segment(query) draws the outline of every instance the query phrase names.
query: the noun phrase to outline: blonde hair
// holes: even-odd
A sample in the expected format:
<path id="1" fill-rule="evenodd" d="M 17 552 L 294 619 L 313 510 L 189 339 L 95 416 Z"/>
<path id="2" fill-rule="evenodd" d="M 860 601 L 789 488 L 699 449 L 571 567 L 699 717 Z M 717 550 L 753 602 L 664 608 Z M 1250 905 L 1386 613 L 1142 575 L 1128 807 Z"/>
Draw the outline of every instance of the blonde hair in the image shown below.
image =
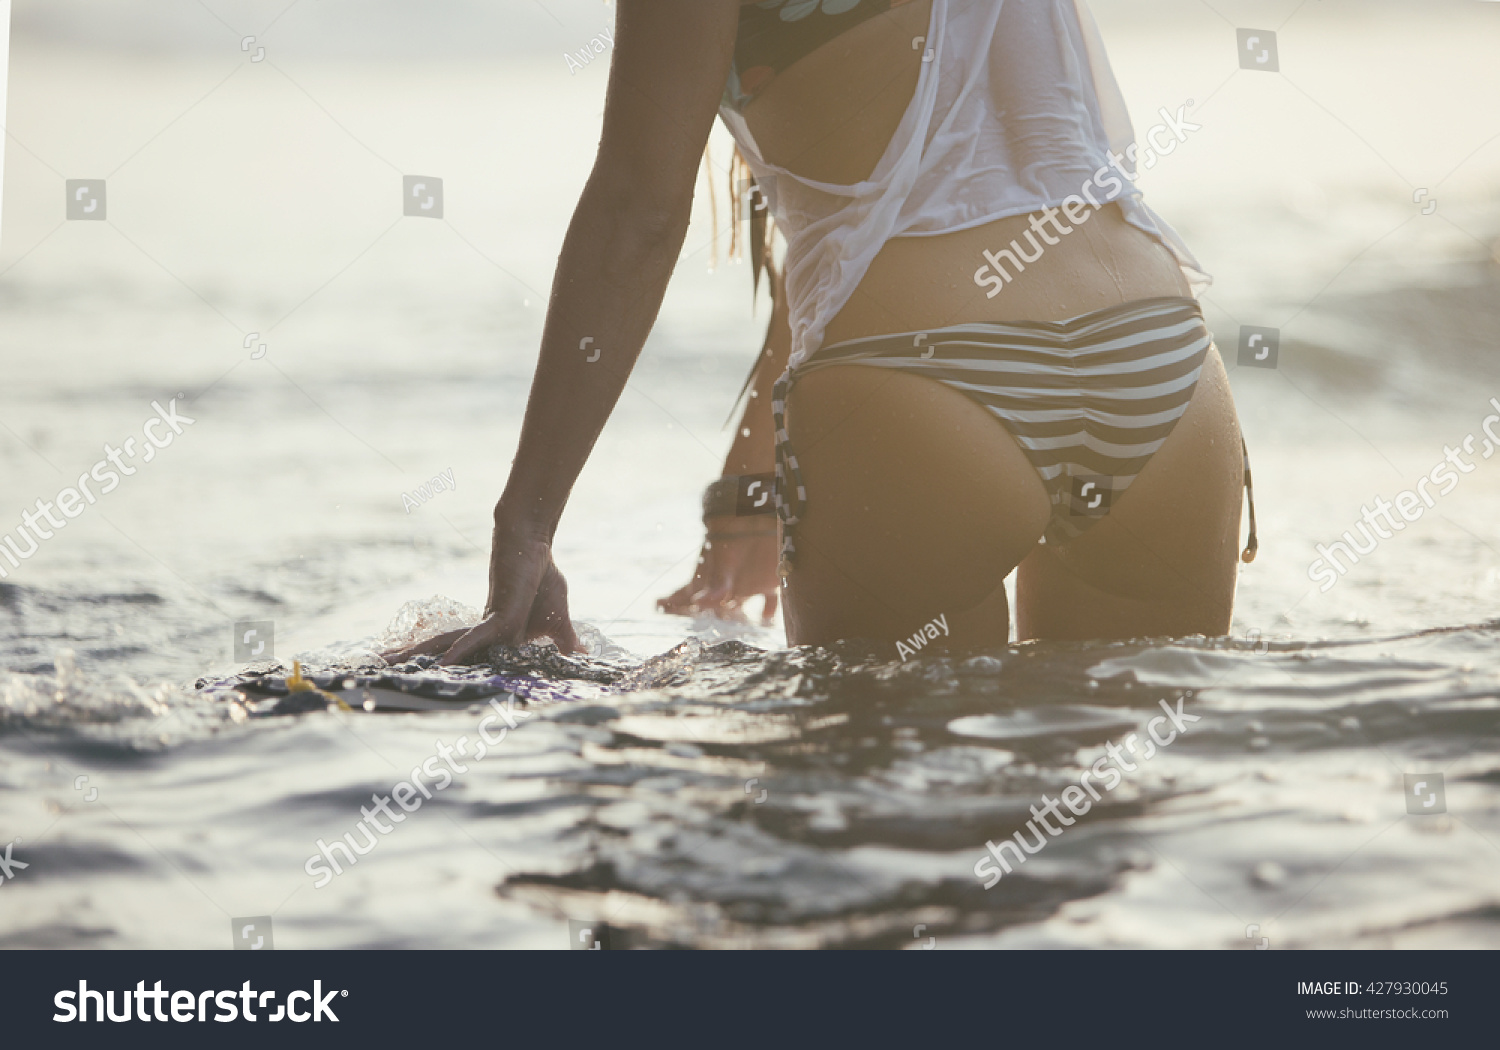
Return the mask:
<path id="1" fill-rule="evenodd" d="M 755 185 L 755 176 L 739 148 L 735 146 L 732 150 L 725 183 L 731 219 L 729 226 L 729 243 L 725 261 L 741 261 L 748 255 L 752 264 L 753 280 L 753 295 L 757 294 L 762 269 L 766 270 L 774 290 L 774 276 L 777 272 L 772 245 L 776 229 L 774 220 L 768 211 L 752 211 L 747 230 L 742 233 L 742 221 L 738 211 L 747 194 L 747 188 Z M 710 271 L 717 266 L 720 256 L 720 195 L 715 188 L 715 166 L 712 159 L 712 143 L 705 145 L 703 168 L 708 190 L 711 230 Z"/>

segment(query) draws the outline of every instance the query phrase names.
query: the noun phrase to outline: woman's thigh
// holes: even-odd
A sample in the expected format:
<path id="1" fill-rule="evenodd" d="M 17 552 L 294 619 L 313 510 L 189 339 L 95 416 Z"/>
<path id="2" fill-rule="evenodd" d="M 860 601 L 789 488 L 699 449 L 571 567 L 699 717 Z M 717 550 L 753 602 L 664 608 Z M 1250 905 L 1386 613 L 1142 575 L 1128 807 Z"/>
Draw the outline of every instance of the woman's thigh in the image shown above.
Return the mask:
<path id="1" fill-rule="evenodd" d="M 936 617 L 944 617 L 952 634 L 942 641 L 957 645 L 1004 644 L 1009 627 L 1002 580 L 1037 544 L 1051 508 L 1039 476 L 1004 426 L 979 404 L 935 381 L 872 366 L 843 365 L 809 373 L 799 379 L 788 398 L 787 425 L 809 499 L 796 533 L 796 561 L 783 593 L 789 643 L 820 644 L 849 636 L 891 640 L 906 637 Z"/>
<path id="2" fill-rule="evenodd" d="M 1017 581 L 1017 625 L 1020 638 L 1074 639 L 1228 633 L 1237 575 L 1242 500 L 1243 460 L 1240 431 L 1226 374 L 1216 349 L 1209 354 L 1191 402 L 1166 441 L 1104 517 L 1079 537 L 1058 548 L 1041 545 L 1022 562 Z"/>

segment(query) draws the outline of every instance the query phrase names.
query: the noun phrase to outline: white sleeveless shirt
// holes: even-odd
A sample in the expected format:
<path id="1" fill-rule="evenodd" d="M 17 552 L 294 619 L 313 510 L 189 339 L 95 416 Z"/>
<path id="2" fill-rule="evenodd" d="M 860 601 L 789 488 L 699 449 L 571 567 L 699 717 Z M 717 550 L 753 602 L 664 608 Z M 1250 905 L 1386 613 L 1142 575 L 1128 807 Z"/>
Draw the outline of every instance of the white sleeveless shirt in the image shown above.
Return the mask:
<path id="1" fill-rule="evenodd" d="M 1138 162 L 1130 119 L 1085 0 L 932 0 L 931 22 L 923 50 L 928 49 L 912 101 L 870 178 L 847 186 L 810 180 L 764 160 L 740 112 L 724 105 L 720 113 L 759 182 L 775 179 L 769 205 L 787 241 L 786 284 L 793 337 L 791 367 L 821 346 L 827 324 L 846 305 L 880 249 L 890 238 L 940 235 L 1062 205 L 1068 198 L 1118 202 L 1127 221 L 1157 239 L 1174 255 L 1196 293 L 1210 282 L 1177 234 L 1146 205 L 1126 172 L 1134 172 Z"/>

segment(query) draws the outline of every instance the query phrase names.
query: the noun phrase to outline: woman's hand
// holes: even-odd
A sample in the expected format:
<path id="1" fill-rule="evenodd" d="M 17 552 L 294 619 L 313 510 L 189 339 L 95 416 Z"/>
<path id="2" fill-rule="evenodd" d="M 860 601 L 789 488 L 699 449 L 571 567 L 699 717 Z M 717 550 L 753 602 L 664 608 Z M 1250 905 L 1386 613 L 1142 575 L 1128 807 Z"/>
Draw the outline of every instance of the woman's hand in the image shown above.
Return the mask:
<path id="1" fill-rule="evenodd" d="M 471 662 L 487 653 L 495 645 L 519 646 L 540 636 L 550 637 L 564 653 L 584 651 L 569 619 L 566 582 L 552 560 L 548 542 L 497 518 L 490 568 L 490 591 L 484 620 L 472 629 L 449 632 L 384 656 L 388 663 L 399 663 L 419 654 L 444 653 L 439 664 L 450 665 Z"/>
<path id="2" fill-rule="evenodd" d="M 658 608 L 667 613 L 685 615 L 707 612 L 735 622 L 747 622 L 743 607 L 744 601 L 757 595 L 764 597 L 763 624 L 771 623 L 778 605 L 779 579 L 776 572 L 779 550 L 774 519 L 764 517 L 744 518 L 710 518 L 709 529 L 710 539 L 704 544 L 693 580 L 670 596 L 657 601 Z"/>

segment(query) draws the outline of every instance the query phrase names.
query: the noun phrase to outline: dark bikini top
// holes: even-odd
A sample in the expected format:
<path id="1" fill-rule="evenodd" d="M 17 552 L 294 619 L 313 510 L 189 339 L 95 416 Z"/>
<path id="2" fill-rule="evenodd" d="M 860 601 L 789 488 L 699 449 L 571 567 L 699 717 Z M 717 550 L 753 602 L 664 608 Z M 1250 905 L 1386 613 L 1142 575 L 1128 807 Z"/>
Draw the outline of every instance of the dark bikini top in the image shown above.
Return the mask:
<path id="1" fill-rule="evenodd" d="M 741 7 L 732 69 L 723 100 L 725 105 L 736 110 L 742 109 L 781 72 L 802 58 L 860 23 L 903 4 L 910 0 L 764 0 L 758 3 Z"/>

